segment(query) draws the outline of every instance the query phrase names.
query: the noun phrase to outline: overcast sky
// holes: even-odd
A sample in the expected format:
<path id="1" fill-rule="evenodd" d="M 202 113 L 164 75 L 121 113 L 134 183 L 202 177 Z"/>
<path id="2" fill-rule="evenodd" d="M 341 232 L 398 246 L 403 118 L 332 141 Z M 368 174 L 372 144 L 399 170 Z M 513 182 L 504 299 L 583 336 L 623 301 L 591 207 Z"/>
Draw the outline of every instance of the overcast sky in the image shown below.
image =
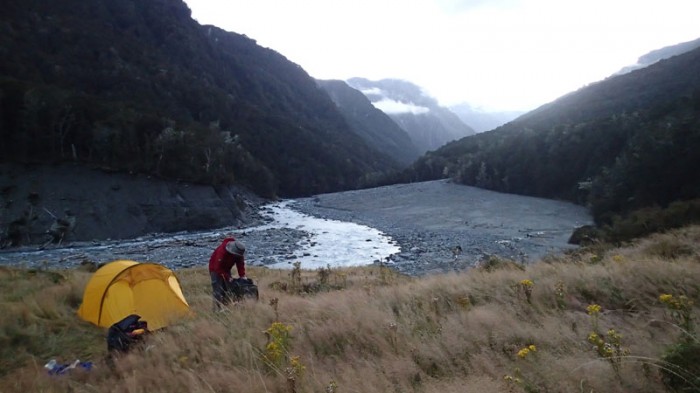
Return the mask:
<path id="1" fill-rule="evenodd" d="M 529 110 L 593 82 L 603 79 L 627 65 L 635 63 L 638 57 L 654 49 L 700 38 L 700 0 L 379 0 L 184 0 L 192 10 L 193 18 L 202 24 L 211 24 L 255 39 L 259 45 L 273 49 L 299 65 L 316 79 L 346 79 L 357 76 L 375 80 L 385 78 L 405 79 L 422 87 L 444 106 L 464 102 L 490 110 Z"/>

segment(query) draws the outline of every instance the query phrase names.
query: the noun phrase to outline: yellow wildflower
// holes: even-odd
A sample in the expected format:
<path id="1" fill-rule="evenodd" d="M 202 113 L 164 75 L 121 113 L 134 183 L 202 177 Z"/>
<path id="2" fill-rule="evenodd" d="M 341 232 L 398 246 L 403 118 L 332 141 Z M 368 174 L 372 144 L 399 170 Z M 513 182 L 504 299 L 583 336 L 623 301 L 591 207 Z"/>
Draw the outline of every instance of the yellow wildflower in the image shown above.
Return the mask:
<path id="1" fill-rule="evenodd" d="M 589 315 L 595 315 L 599 314 L 602 308 L 600 305 L 596 304 L 591 304 L 586 308 Z"/>
<path id="2" fill-rule="evenodd" d="M 607 333 L 607 336 L 612 339 L 615 340 L 620 340 L 622 336 L 613 329 L 609 329 Z"/>
<path id="3" fill-rule="evenodd" d="M 602 342 L 602 340 L 595 332 L 591 332 L 588 337 L 588 341 L 593 344 L 596 345 L 597 345 Z"/>
<path id="4" fill-rule="evenodd" d="M 303 376 L 304 372 L 305 372 L 306 368 L 302 363 L 299 356 L 292 356 L 289 360 L 291 370 L 294 375 L 299 377 Z"/>
<path id="5" fill-rule="evenodd" d="M 601 354 L 605 357 L 610 357 L 614 354 L 613 349 L 610 344 L 606 343 L 605 344 L 603 348 L 603 353 Z"/>
<path id="6" fill-rule="evenodd" d="M 531 352 L 536 352 L 536 348 L 535 345 L 530 345 L 528 346 L 523 348 L 518 351 L 517 356 L 520 358 L 524 358 L 528 356 Z"/>
<path id="7" fill-rule="evenodd" d="M 520 283 L 523 287 L 530 288 L 533 286 L 534 286 L 534 282 L 532 280 L 528 279 L 524 279 L 520 281 Z"/>

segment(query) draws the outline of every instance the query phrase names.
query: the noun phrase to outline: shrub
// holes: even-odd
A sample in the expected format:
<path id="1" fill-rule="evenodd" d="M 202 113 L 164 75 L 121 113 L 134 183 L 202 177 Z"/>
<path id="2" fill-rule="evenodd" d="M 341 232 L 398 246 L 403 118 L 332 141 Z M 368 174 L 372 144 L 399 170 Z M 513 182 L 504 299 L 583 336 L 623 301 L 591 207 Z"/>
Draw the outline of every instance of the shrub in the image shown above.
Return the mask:
<path id="1" fill-rule="evenodd" d="M 675 238 L 664 238 L 647 246 L 644 251 L 651 255 L 667 259 L 675 259 L 684 256 L 688 256 L 693 254 L 693 249 L 688 245 Z"/>
<path id="2" fill-rule="evenodd" d="M 696 342 L 680 343 L 671 347 L 663 357 L 666 367 L 662 368 L 663 380 L 666 386 L 678 392 L 700 392 L 700 343 Z"/>
<path id="3" fill-rule="evenodd" d="M 516 262 L 493 255 L 491 255 L 479 265 L 479 268 L 484 270 L 490 272 L 497 270 L 524 270 L 524 267 Z"/>
<path id="4" fill-rule="evenodd" d="M 672 202 L 667 208 L 655 207 L 643 208 L 632 212 L 624 216 L 616 216 L 612 221 L 611 225 L 605 227 L 603 230 L 605 240 L 611 242 L 622 242 L 627 241 L 657 232 L 661 232 L 700 222 L 700 199 L 692 199 L 694 200 Z"/>

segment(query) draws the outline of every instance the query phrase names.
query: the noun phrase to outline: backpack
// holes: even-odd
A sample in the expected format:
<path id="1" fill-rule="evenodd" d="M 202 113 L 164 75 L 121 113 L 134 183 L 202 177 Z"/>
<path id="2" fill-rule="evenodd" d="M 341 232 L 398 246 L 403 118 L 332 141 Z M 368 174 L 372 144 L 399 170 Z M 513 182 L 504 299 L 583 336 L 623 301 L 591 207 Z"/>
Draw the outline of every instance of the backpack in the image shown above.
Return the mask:
<path id="1" fill-rule="evenodd" d="M 142 341 L 144 333 L 148 332 L 146 321 L 140 321 L 140 315 L 132 314 L 111 326 L 108 331 L 107 338 L 108 351 L 126 352 L 135 344 Z"/>
<path id="2" fill-rule="evenodd" d="M 244 299 L 253 299 L 258 300 L 259 298 L 258 287 L 254 283 L 252 279 L 248 278 L 237 278 L 228 283 L 228 290 L 232 298 L 237 301 Z"/>

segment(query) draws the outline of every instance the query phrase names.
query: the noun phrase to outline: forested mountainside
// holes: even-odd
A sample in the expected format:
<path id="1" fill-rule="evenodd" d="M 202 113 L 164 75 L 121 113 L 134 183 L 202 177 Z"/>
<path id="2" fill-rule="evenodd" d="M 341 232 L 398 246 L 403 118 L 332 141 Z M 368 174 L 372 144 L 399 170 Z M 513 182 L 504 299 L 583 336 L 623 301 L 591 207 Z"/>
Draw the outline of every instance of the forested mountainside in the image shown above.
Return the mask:
<path id="1" fill-rule="evenodd" d="M 448 109 L 439 105 L 436 99 L 426 94 L 419 86 L 407 81 L 395 79 L 385 79 L 374 81 L 362 78 L 351 78 L 346 82 L 352 87 L 362 92 L 375 106 L 389 115 L 401 128 L 407 132 L 420 154 L 439 148 L 447 143 L 475 133 L 474 129 L 461 121 L 459 117 Z"/>
<path id="2" fill-rule="evenodd" d="M 646 67 L 661 60 L 682 54 L 693 50 L 700 47 L 700 38 L 694 40 L 677 44 L 654 50 L 646 54 L 639 57 L 636 64 L 630 65 L 623 68 L 615 74 L 623 74 L 638 69 Z"/>
<path id="3" fill-rule="evenodd" d="M 419 152 L 407 132 L 400 127 L 386 114 L 372 105 L 368 98 L 359 91 L 349 86 L 346 82 L 338 80 L 319 80 L 318 84 L 327 92 L 354 131 L 363 138 L 368 145 L 373 146 L 376 150 L 386 153 L 401 164 L 407 166 L 414 162 L 419 156 Z"/>
<path id="4" fill-rule="evenodd" d="M 663 208 L 675 201 L 685 201 L 700 197 L 700 65 L 700 48 L 690 52 L 664 60 L 646 68 L 595 83 L 541 107 L 495 130 L 462 139 L 422 157 L 406 172 L 404 180 L 426 180 L 449 176 L 461 183 L 507 192 L 570 200 L 590 206 L 598 224 L 604 224 L 638 209 L 656 207 Z"/>
<path id="5" fill-rule="evenodd" d="M 52 163 L 70 161 L 111 170 L 144 173 L 163 178 L 210 184 L 245 184 L 263 196 L 297 196 L 360 187 L 368 179 L 400 167 L 393 159 L 371 148 L 353 132 L 326 93 L 301 67 L 274 51 L 259 46 L 252 39 L 211 26 L 202 26 L 192 19 L 189 8 L 180 0 L 58 0 L 54 1 L 30 0 L 5 3 L 0 19 L 0 161 L 11 163 Z"/>

